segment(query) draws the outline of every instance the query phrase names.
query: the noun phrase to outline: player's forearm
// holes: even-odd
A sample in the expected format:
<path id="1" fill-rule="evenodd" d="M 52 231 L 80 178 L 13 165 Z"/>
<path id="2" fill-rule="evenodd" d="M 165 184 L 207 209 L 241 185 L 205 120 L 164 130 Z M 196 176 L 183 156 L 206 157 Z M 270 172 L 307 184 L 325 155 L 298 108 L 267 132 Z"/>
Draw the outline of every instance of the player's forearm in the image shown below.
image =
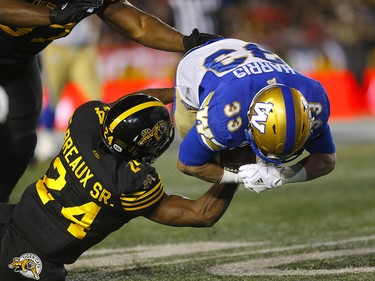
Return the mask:
<path id="1" fill-rule="evenodd" d="M 152 48 L 166 51 L 179 52 L 183 53 L 186 51 L 183 45 L 183 41 L 184 35 L 179 32 L 170 26 L 161 21 L 157 18 L 153 16 L 148 16 L 143 19 L 143 32 L 140 37 L 133 39 L 137 42 L 141 44 Z"/>
<path id="2" fill-rule="evenodd" d="M 174 96 L 174 88 L 162 88 L 158 89 L 147 89 L 138 91 L 137 93 L 143 93 L 157 98 L 162 102 L 165 104 L 168 104 L 173 102 Z"/>
<path id="3" fill-rule="evenodd" d="M 165 194 L 158 207 L 152 212 L 146 215 L 147 218 L 158 223 L 171 226 L 186 227 L 209 227 L 215 224 L 223 215 L 227 209 L 237 189 L 237 184 L 215 184 L 199 198 L 195 200 L 190 199 L 186 197 L 178 195 L 169 195 Z"/>
<path id="4" fill-rule="evenodd" d="M 136 42 L 149 47 L 166 51 L 185 52 L 185 49 L 183 45 L 183 41 L 184 35 L 154 16 L 146 13 L 133 6 L 128 1 L 121 1 L 123 2 L 114 3 L 108 6 L 101 16 L 104 21 L 111 27 L 124 36 Z"/>
<path id="5" fill-rule="evenodd" d="M 44 7 L 38 6 L 33 5 L 25 1 L 21 0 L 0 0 L 0 24 L 11 25 L 15 27 L 28 27 L 45 26 L 50 24 L 49 13 L 49 9 Z"/>
<path id="6" fill-rule="evenodd" d="M 198 199 L 194 203 L 199 211 L 197 212 L 197 216 L 202 218 L 202 226 L 207 227 L 211 227 L 223 216 L 227 209 L 237 189 L 238 185 L 236 184 L 214 184 L 205 194 Z"/>
<path id="7" fill-rule="evenodd" d="M 223 176 L 224 170 L 222 167 L 214 163 L 207 163 L 201 166 L 187 166 L 182 163 L 179 160 L 177 166 L 179 170 L 185 174 L 193 176 L 208 182 L 216 183 L 220 183 L 221 180 Z"/>
<path id="8" fill-rule="evenodd" d="M 336 154 L 322 154 L 314 153 L 309 155 L 305 164 L 304 163 L 304 168 L 306 171 L 307 180 L 312 180 L 319 177 L 323 176 L 329 173 L 334 169 L 336 162 Z"/>
<path id="9" fill-rule="evenodd" d="M 289 166 L 285 166 L 281 171 L 281 177 L 284 183 L 299 182 L 307 181 L 312 180 L 325 175 L 329 173 L 334 169 L 336 161 L 336 154 L 325 154 L 313 153 L 308 156 L 297 163 L 293 165 Z"/>

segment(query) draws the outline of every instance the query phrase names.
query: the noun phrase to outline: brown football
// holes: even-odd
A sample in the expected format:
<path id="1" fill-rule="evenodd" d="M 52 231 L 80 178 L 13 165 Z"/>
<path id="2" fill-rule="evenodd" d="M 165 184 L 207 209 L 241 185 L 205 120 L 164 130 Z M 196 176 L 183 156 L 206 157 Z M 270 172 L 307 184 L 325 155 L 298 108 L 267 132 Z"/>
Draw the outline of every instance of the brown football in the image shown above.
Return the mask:
<path id="1" fill-rule="evenodd" d="M 247 146 L 238 147 L 231 150 L 223 151 L 219 152 L 218 154 L 215 158 L 215 162 L 220 164 L 220 166 L 228 168 L 237 170 L 240 166 L 247 164 L 256 163 L 256 156 L 252 149 L 250 145 L 245 145 Z"/>

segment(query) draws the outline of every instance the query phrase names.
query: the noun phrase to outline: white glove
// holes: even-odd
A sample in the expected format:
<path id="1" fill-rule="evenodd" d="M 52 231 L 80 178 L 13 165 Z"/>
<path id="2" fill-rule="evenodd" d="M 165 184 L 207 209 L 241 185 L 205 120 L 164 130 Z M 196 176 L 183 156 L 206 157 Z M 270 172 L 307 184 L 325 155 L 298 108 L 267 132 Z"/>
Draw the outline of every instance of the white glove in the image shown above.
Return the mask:
<path id="1" fill-rule="evenodd" d="M 5 123 L 8 114 L 9 108 L 9 102 L 8 97 L 3 87 L 0 86 L 0 124 Z"/>
<path id="2" fill-rule="evenodd" d="M 245 187 L 257 193 L 259 193 L 265 190 L 281 186 L 283 183 L 280 172 L 282 168 L 281 166 L 276 166 L 262 162 L 259 162 L 255 164 L 249 164 L 240 166 L 238 175 L 243 182 Z"/>

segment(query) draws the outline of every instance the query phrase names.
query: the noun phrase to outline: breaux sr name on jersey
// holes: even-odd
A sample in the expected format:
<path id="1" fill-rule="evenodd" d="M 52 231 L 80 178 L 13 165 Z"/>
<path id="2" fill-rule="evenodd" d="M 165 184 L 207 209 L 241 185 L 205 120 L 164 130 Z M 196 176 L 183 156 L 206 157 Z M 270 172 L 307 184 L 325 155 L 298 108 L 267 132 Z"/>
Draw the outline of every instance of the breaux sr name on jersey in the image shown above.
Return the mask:
<path id="1" fill-rule="evenodd" d="M 96 181 L 96 178 L 89 167 L 84 160 L 77 147 L 76 147 L 70 134 L 70 129 L 68 128 L 65 135 L 62 149 L 62 153 L 67 163 L 71 170 L 73 175 L 77 178 L 78 182 L 82 185 L 83 188 L 89 188 L 90 190 L 89 194 L 92 198 L 109 206 L 113 207 L 113 204 L 110 204 L 109 200 L 113 194 L 103 187 L 103 186 L 100 182 Z"/>

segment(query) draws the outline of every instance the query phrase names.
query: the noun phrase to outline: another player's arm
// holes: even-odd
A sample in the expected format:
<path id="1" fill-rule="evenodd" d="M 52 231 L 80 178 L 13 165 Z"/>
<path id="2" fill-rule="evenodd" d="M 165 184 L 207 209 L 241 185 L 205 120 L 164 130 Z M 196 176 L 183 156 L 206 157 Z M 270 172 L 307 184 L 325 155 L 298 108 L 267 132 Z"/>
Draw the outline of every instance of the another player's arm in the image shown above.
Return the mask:
<path id="1" fill-rule="evenodd" d="M 304 167 L 306 171 L 307 176 L 307 180 L 311 180 L 325 175 L 330 173 L 330 172 L 334 170 L 336 162 L 336 153 L 330 154 L 315 153 L 311 153 L 308 158 L 308 159 L 304 165 Z"/>
<path id="2" fill-rule="evenodd" d="M 178 169 L 185 174 L 190 175 L 209 182 L 218 183 L 242 183 L 237 173 L 235 173 L 223 168 L 224 166 L 220 164 L 215 160 L 215 155 L 219 154 L 221 150 L 212 150 L 202 143 L 201 136 L 197 131 L 197 126 L 192 127 L 183 140 L 180 146 L 179 154 L 177 164 Z"/>
<path id="3" fill-rule="evenodd" d="M 28 27 L 35 27 L 48 26 L 52 24 L 64 25 L 70 23 L 77 23 L 84 18 L 100 11 L 100 9 L 104 9 L 108 5 L 110 0 L 103 1 L 93 0 L 84 0 L 68 1 L 59 5 L 55 5 L 53 8 L 41 6 L 37 4 L 28 3 L 26 0 L 0 0 L 0 24 L 9 25 L 13 27 L 19 27 L 23 28 Z"/>
<path id="4" fill-rule="evenodd" d="M 317 96 L 321 97 L 320 102 L 310 102 L 309 107 L 314 118 L 313 125 L 313 130 L 311 139 L 307 145 L 306 150 L 311 151 L 308 156 L 299 161 L 298 163 L 288 167 L 288 165 L 281 170 L 281 177 L 284 183 L 307 181 L 315 179 L 328 174 L 334 170 L 336 163 L 335 145 L 330 128 L 328 124 L 329 112 L 329 104 L 327 95 L 319 83 L 316 88 Z"/>
<path id="5" fill-rule="evenodd" d="M 184 35 L 154 16 L 144 12 L 130 4 L 128 1 L 122 0 L 119 2 L 113 3 L 108 6 L 102 14 L 101 17 L 105 23 L 124 36 L 136 42 L 148 47 L 167 51 L 182 52 L 186 52 L 183 42 Z"/>
<path id="6" fill-rule="evenodd" d="M 178 159 L 177 165 L 178 169 L 182 172 L 188 175 L 196 177 L 205 181 L 211 182 L 214 183 L 219 183 L 223 181 L 224 169 L 224 168 L 217 164 L 212 162 L 207 163 L 200 166 L 188 166 L 184 164 L 179 160 Z M 224 182 L 226 182 L 225 179 Z"/>
<path id="7" fill-rule="evenodd" d="M 336 162 L 336 153 L 329 154 L 319 153 L 311 153 L 310 155 L 304 158 L 297 163 L 293 165 L 289 166 L 285 166 L 281 171 L 281 177 L 285 183 L 307 181 L 312 180 L 320 177 L 330 173 L 334 169 Z"/>
<path id="8" fill-rule="evenodd" d="M 313 139 L 310 144 L 310 150 L 313 149 L 314 151 L 294 165 L 285 165 L 281 170 L 281 177 L 283 184 L 287 183 L 307 181 L 315 179 L 330 173 L 330 172 L 334 170 L 336 163 L 336 158 L 335 147 L 333 139 L 330 130 L 329 126 L 326 126 L 324 130 L 319 134 L 319 136 Z"/>
<path id="9" fill-rule="evenodd" d="M 237 189 L 237 184 L 214 184 L 208 191 L 199 198 L 194 200 L 182 196 L 174 195 L 167 195 L 165 194 L 158 207 L 151 213 L 146 216 L 149 219 L 155 222 L 172 226 L 209 227 L 213 226 L 223 215 L 227 209 Z"/>
<path id="10" fill-rule="evenodd" d="M 173 103 L 174 97 L 175 88 L 157 88 L 155 89 L 146 89 L 136 92 L 137 93 L 143 93 L 157 98 L 162 102 L 165 104 Z"/>
<path id="11" fill-rule="evenodd" d="M 0 0 L 0 24 L 10 25 L 18 27 L 28 27 L 43 26 L 50 25 L 49 13 L 50 9 L 40 6 L 33 5 L 23 0 Z"/>
<path id="12" fill-rule="evenodd" d="M 308 181 L 325 175 L 329 173 L 334 169 L 336 161 L 336 153 L 311 153 L 310 155 L 304 158 L 295 164 L 280 166 L 268 165 L 263 162 L 259 162 L 255 164 L 246 165 L 239 167 L 239 176 L 242 180 L 247 188 L 258 193 L 271 188 L 279 187 L 286 184 L 291 183 Z M 261 180 L 262 184 L 257 183 Z"/>
<path id="13" fill-rule="evenodd" d="M 299 182 L 312 180 L 330 173 L 334 169 L 336 161 L 336 154 L 311 153 L 310 155 L 293 165 L 285 165 L 281 170 L 280 174 L 283 184 L 295 182 Z M 215 163 L 210 162 L 200 166 L 190 166 L 184 165 L 179 159 L 177 165 L 177 166 L 180 171 L 184 173 L 209 182 L 219 183 L 222 182 L 236 182 L 240 184 L 241 180 L 236 173 L 227 170 Z"/>

